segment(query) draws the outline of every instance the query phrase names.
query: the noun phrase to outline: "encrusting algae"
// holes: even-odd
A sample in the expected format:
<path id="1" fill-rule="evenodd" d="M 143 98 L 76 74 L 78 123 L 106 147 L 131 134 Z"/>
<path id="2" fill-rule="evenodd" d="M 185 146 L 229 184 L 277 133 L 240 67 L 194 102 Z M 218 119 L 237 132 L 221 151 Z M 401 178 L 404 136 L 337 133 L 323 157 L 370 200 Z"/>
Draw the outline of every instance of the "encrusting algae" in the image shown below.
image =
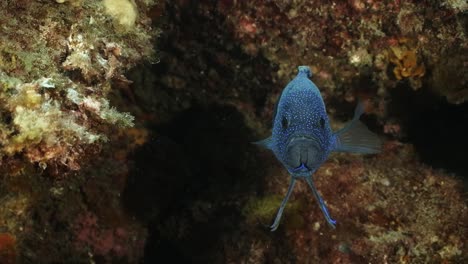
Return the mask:
<path id="1" fill-rule="evenodd" d="M 393 72 L 396 78 L 400 80 L 407 78 L 411 79 L 412 81 L 416 81 L 423 77 L 425 73 L 425 66 L 418 57 L 417 47 L 413 47 L 410 43 L 405 37 L 399 40 L 397 45 L 390 46 L 388 54 L 389 61 L 395 65 Z M 421 86 L 421 82 L 412 82 L 413 89 L 419 89 Z"/>
<path id="2" fill-rule="evenodd" d="M 154 55 L 151 39 L 156 32 L 151 28 L 151 22 L 143 11 L 152 5 L 154 1 L 102 1 L 58 0 L 45 2 L 32 1 L 20 6 L 9 2 L 0 2 L 0 23 L 2 27 L 2 36 L 0 36 L 0 164 L 4 169 L 18 158 L 27 163 L 32 163 L 44 169 L 51 165 L 60 165 L 64 172 L 81 169 L 80 160 L 95 154 L 107 137 L 107 131 L 113 127 L 118 129 L 133 126 L 133 115 L 116 110 L 109 101 L 109 95 L 117 88 L 125 89 L 131 83 L 124 75 L 125 71 L 144 59 L 148 59 Z M 123 4 L 132 5 L 132 10 L 118 14 L 111 11 Z M 21 23 L 21 31 L 18 30 L 18 16 L 26 18 Z M 130 21 L 123 24 L 122 19 L 129 17 Z M 69 18 L 76 16 L 80 14 L 75 21 Z M 121 22 L 112 23 L 113 19 Z M 71 4 L 59 4 L 67 2 Z"/>

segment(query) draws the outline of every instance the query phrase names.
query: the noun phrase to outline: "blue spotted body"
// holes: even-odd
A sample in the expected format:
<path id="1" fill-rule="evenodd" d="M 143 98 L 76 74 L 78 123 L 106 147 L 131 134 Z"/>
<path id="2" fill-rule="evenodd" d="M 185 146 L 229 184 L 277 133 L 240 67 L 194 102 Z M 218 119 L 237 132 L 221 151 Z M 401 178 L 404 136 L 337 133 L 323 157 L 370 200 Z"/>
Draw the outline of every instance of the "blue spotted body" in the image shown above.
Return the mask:
<path id="1" fill-rule="evenodd" d="M 271 137 L 255 143 L 271 150 L 288 171 L 291 176 L 289 187 L 286 195 L 279 209 L 274 222 L 271 226 L 272 231 L 277 229 L 284 209 L 293 190 L 296 180 L 303 178 L 307 182 L 316 198 L 325 217 L 330 226 L 335 227 L 336 221 L 331 218 L 323 200 L 314 186 L 312 175 L 328 157 L 331 151 L 342 151 L 368 154 L 380 152 L 381 143 L 378 137 L 372 133 L 358 120 L 363 111 L 361 103 L 356 108 L 353 120 L 340 130 L 336 132 L 332 132 L 324 103 L 319 90 L 309 78 L 311 74 L 309 67 L 300 65 L 298 74 L 284 89 L 277 103 L 274 116 L 272 133 Z"/>

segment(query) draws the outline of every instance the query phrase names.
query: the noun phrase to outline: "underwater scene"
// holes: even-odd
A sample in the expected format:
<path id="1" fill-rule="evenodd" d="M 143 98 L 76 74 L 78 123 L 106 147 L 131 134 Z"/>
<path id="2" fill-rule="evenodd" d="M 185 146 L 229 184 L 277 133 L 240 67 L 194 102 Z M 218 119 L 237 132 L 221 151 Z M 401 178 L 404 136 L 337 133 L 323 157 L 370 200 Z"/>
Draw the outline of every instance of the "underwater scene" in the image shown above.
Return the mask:
<path id="1" fill-rule="evenodd" d="M 225 263 L 229 264 L 272 263 L 459 264 L 468 263 L 468 6 L 467 0 L 267 0 L 0 0 L 0 264 L 123 263 Z"/>

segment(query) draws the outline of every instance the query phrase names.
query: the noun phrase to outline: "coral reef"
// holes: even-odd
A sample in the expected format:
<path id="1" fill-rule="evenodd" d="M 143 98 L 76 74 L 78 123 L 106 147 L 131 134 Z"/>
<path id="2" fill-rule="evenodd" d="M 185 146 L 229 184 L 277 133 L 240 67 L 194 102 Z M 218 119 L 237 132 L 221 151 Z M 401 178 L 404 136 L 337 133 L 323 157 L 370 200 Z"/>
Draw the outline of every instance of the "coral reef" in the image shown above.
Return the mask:
<path id="1" fill-rule="evenodd" d="M 327 226 L 306 184 L 299 184 L 292 200 L 301 202 L 301 210 L 286 213 L 285 227 L 280 228 L 285 234 L 268 235 L 260 233 L 257 226 L 247 225 L 245 232 L 250 233 L 248 243 L 242 243 L 242 249 L 238 249 L 226 239 L 225 247 L 230 249 L 230 262 L 245 261 L 254 258 L 262 264 L 272 257 L 280 258 L 285 262 L 287 255 L 274 253 L 286 244 L 291 244 L 291 254 L 298 263 L 324 262 L 329 263 L 365 263 L 369 262 L 390 263 L 462 263 L 466 256 L 464 250 L 467 231 L 457 219 L 466 219 L 468 215 L 467 207 L 461 194 L 462 185 L 454 178 L 420 164 L 414 157 L 414 151 L 411 146 L 393 142 L 388 142 L 383 153 L 375 157 L 349 157 L 338 153 L 315 174 L 316 183 L 326 200 L 332 214 L 338 222 L 336 232 Z M 275 175 L 266 175 L 275 182 L 282 182 L 281 192 L 285 192 L 288 178 L 276 172 Z M 273 236 L 284 236 L 286 241 L 272 243 Z M 270 219 L 274 217 L 275 212 L 271 212 Z M 270 220 L 261 223 L 267 225 Z"/>
<path id="2" fill-rule="evenodd" d="M 218 11 L 226 15 L 226 21 L 245 52 L 254 56 L 259 55 L 264 56 L 278 67 L 277 71 L 272 72 L 272 78 L 281 82 L 289 80 L 296 65 L 310 65 L 317 76 L 316 81 L 325 96 L 342 97 L 354 92 L 349 87 L 357 76 L 368 74 L 377 88 L 366 92 L 373 98 L 375 105 L 384 105 L 389 94 L 389 88 L 396 87 L 402 78 L 407 78 L 414 89 L 418 89 L 425 80 L 421 78 L 425 71 L 431 71 L 436 67 L 445 67 L 442 56 L 446 50 L 460 49 L 459 54 L 466 54 L 466 16 L 462 15 L 466 7 L 465 1 L 447 1 L 443 4 L 430 1 L 370 1 L 354 0 L 352 1 L 336 1 L 332 3 L 320 1 L 277 1 L 270 3 L 259 1 L 221 1 L 218 6 Z M 427 82 L 427 89 L 444 91 L 446 87 L 438 82 Z M 390 64 L 395 65 L 394 74 L 387 74 L 386 70 Z M 463 81 L 455 81 L 457 87 L 463 86 Z M 402 45 L 402 38 L 412 46 Z M 463 59 L 459 57 L 453 60 L 463 63 Z M 467 98 L 463 96 L 457 102 L 463 102 Z M 467 75 L 466 68 L 458 70 Z M 382 118 L 387 118 L 386 114 L 382 112 Z"/>
<path id="3" fill-rule="evenodd" d="M 60 0 L 0 1 L 0 39 L 0 263 L 132 263 L 390 263 L 464 263 L 468 261 L 466 221 L 468 214 L 463 178 L 467 176 L 465 124 L 467 112 L 466 31 L 466 4 L 462 1 L 389 1 L 357 0 L 335 1 L 189 1 L 120 0 L 116 1 Z M 277 96 L 293 75 L 298 65 L 309 65 L 314 73 L 312 77 L 323 95 L 332 127 L 336 129 L 351 118 L 356 100 L 365 99 L 365 113 L 361 120 L 386 141 L 382 154 L 374 156 L 333 155 L 314 175 L 314 180 L 337 224 L 337 229 L 329 229 L 306 183 L 298 182 L 279 229 L 272 233 L 268 228 L 287 187 L 288 177 L 271 153 L 260 150 L 250 143 L 267 135 Z M 157 26 L 164 32 L 157 41 L 158 56 L 154 56 L 152 38 L 158 34 Z"/>
<path id="4" fill-rule="evenodd" d="M 115 125 L 122 127 L 133 126 L 133 117 L 127 113 L 121 113 L 110 106 L 108 97 L 113 88 L 124 87 L 130 83 L 122 73 L 146 58 L 150 58 L 154 53 L 150 39 L 156 34 L 151 29 L 150 21 L 143 11 L 148 9 L 151 3 L 147 1 L 138 2 L 122 1 L 117 2 L 65 1 L 23 1 L 17 2 L 5 1 L 0 4 L 2 31 L 0 50 L 0 163 L 2 167 L 7 166 L 20 156 L 24 157 L 24 161 L 38 164 L 40 168 L 45 169 L 49 166 L 60 167 L 64 170 L 79 170 L 81 157 L 93 155 L 106 138 L 106 130 Z M 125 13 L 116 12 L 122 5 L 133 7 Z M 15 18 L 19 16 L 25 18 L 21 22 Z M 116 20 L 116 24 L 110 23 L 109 18 Z M 137 10 L 142 15 L 136 16 Z"/>
<path id="5" fill-rule="evenodd" d="M 145 130 L 132 127 L 132 132 L 128 134 L 123 131 L 109 136 L 109 141 L 120 143 L 105 146 L 100 155 L 89 161 L 87 166 L 82 166 L 81 170 L 72 177 L 66 177 L 60 180 L 44 177 L 44 173 L 38 173 L 35 165 L 25 166 L 20 161 L 15 175 L 3 173 L 1 174 L 0 195 L 0 222 L 4 233 L 16 238 L 14 244 L 4 244 L 0 235 L 0 261 L 5 264 L 7 259 L 13 259 L 12 263 L 58 263 L 66 259 L 71 262 L 78 263 L 92 262 L 101 263 L 135 263 L 142 258 L 147 230 L 140 222 L 128 215 L 122 206 L 121 195 L 125 187 L 129 169 L 128 153 L 145 142 Z"/>
<path id="6" fill-rule="evenodd" d="M 345 244 L 347 249 L 340 253 L 332 251 L 328 253 L 332 260 L 344 256 L 351 259 L 364 259 L 368 261 L 385 262 L 423 263 L 432 261 L 439 262 L 459 262 L 463 258 L 462 253 L 464 245 L 462 241 L 467 232 L 455 219 L 466 219 L 468 211 L 460 192 L 463 187 L 455 179 L 440 172 L 421 165 L 415 160 L 407 159 L 414 155 L 410 146 L 395 145 L 395 141 L 386 144 L 387 150 L 376 158 L 371 160 L 359 160 L 347 161 L 340 157 L 316 175 L 317 180 L 322 179 L 331 188 L 323 192 L 332 208 L 338 219 L 342 219 L 342 226 L 334 239 L 336 248 Z M 321 233 L 329 234 L 330 230 L 326 230 L 325 226 L 321 220 L 315 223 L 324 227 L 314 229 L 312 225 L 305 227 L 287 231 L 289 237 L 296 242 L 298 253 L 304 257 L 304 261 L 310 257 L 305 252 L 301 252 L 308 243 L 321 244 L 317 240 Z M 309 220 L 316 219 L 320 212 L 315 208 L 304 216 Z M 333 194 L 337 192 L 341 194 L 337 200 Z"/>
<path id="7" fill-rule="evenodd" d="M 155 2 L 146 0 L 112 2 L 77 0 L 59 0 L 37 1 L 0 1 L 0 22 L 2 29 L 0 39 L 0 263 L 95 263 L 110 262 L 136 263 L 143 254 L 146 229 L 125 213 L 120 205 L 119 192 L 123 191 L 128 169 L 127 154 L 145 142 L 148 132 L 135 122 L 130 105 L 131 83 L 125 76 L 128 70 L 139 64 L 155 60 L 154 41 L 158 33 L 149 15 Z M 125 13 L 117 12 L 115 4 L 124 4 L 133 8 Z"/>

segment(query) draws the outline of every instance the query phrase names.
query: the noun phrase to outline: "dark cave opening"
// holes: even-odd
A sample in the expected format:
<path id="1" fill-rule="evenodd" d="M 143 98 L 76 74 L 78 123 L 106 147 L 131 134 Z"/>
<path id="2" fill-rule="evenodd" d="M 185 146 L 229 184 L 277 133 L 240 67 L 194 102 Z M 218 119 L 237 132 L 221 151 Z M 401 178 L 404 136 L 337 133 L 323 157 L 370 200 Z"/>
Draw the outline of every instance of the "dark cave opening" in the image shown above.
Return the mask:
<path id="1" fill-rule="evenodd" d="M 466 151 L 468 147 L 467 127 L 468 117 L 468 103 L 464 103 L 457 105 L 448 103 L 445 98 L 436 95 L 425 87 L 414 92 L 408 85 L 402 85 L 391 90 L 391 115 L 400 119 L 403 127 L 406 129 L 407 135 L 404 141 L 413 144 L 422 162 L 437 169 L 443 169 L 464 179 L 466 185 L 468 178 L 468 164 L 466 158 Z"/>
<path id="2" fill-rule="evenodd" d="M 179 263 L 222 263 L 222 241 L 229 235 L 235 235 L 242 219 L 241 206 L 251 194 L 259 191 L 262 179 L 258 177 L 266 167 L 256 154 L 258 150 L 250 142 L 254 140 L 252 132 L 245 125 L 242 115 L 233 106 L 212 105 L 203 107 L 194 107 L 180 113 L 168 123 L 159 125 L 153 130 L 158 132 L 151 141 L 135 153 L 135 164 L 123 196 L 123 201 L 129 211 L 142 222 L 146 222 L 149 228 L 149 235 L 145 248 L 145 263 L 154 263 L 164 260 Z"/>

